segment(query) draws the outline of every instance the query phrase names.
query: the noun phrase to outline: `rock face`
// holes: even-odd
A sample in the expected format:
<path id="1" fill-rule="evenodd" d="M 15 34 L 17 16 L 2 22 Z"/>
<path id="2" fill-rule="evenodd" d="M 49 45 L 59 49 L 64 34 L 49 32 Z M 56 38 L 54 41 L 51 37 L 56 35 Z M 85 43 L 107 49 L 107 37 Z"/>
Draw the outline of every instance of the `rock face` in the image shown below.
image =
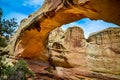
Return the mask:
<path id="1" fill-rule="evenodd" d="M 49 40 L 51 40 L 51 36 L 54 36 L 53 42 L 55 42 L 51 45 L 52 47 L 51 49 L 49 46 L 49 49 L 51 53 L 50 52 L 51 56 L 51 63 L 55 65 L 54 66 L 72 67 L 76 67 L 81 66 L 81 68 L 84 67 L 86 67 L 86 54 L 85 50 L 86 48 L 84 34 L 83 30 L 79 27 L 73 26 L 75 27 L 72 27 L 68 28 L 66 32 L 64 32 L 64 35 L 62 31 L 62 35 L 61 37 L 60 31 L 59 29 L 55 29 L 55 31 L 51 32 L 56 34 L 50 34 Z M 58 38 L 55 37 L 55 35 L 59 35 L 57 36 Z M 50 44 L 49 42 L 48 44 Z"/>
<path id="2" fill-rule="evenodd" d="M 58 1 L 52 0 L 46 0 L 41 8 L 41 9 L 34 13 L 29 16 L 28 18 L 21 21 L 21 24 L 18 30 L 11 41 L 10 46 L 10 53 L 13 54 L 18 55 L 19 53 L 19 57 L 21 57 L 31 59 L 40 60 L 45 62 L 49 59 L 47 58 L 48 56 L 46 46 L 45 46 L 47 41 L 46 40 L 48 36 L 49 32 L 57 27 L 59 27 L 64 24 L 66 24 L 79 19 L 87 17 L 91 19 L 102 19 L 106 21 L 113 22 L 117 24 L 120 24 L 120 13 L 119 15 L 120 9 L 120 5 L 119 7 L 120 1 L 118 0 L 111 0 L 113 1 L 106 0 L 102 0 L 98 1 L 94 0 L 75 0 L 71 1 L 67 0 L 56 0 Z M 115 7 L 110 7 L 113 6 Z"/>
<path id="3" fill-rule="evenodd" d="M 84 68 L 88 69 L 88 68 L 93 71 L 106 72 L 116 74 L 120 74 L 119 62 L 120 58 L 120 29 L 119 27 L 111 28 L 106 29 L 90 35 L 87 41 L 88 41 L 87 43 L 84 37 L 84 33 L 83 30 L 79 27 L 74 26 L 67 29 L 66 32 L 64 32 L 59 28 L 55 29 L 52 33 L 54 34 L 50 34 L 49 41 L 52 39 L 53 44 L 52 42 L 51 48 L 50 46 L 49 48 L 51 56 L 50 58 L 51 62 L 54 66 L 72 67 L 77 67 Z M 57 36 L 57 37 L 55 36 L 56 34 Z"/>
<path id="4" fill-rule="evenodd" d="M 84 47 L 85 49 L 85 44 L 84 31 L 79 27 L 75 26 L 73 27 L 68 28 L 65 34 L 65 36 L 64 43 L 67 48 L 68 49 L 74 52 L 76 51 L 81 51 L 82 53 L 82 49 L 84 54 L 85 50 Z M 75 50 L 75 48 L 76 48 L 76 49 Z M 78 47 L 78 50 L 77 49 Z"/>
<path id="5" fill-rule="evenodd" d="M 48 45 L 49 49 L 50 49 L 55 47 L 56 49 L 57 43 L 58 45 L 62 43 L 63 39 L 62 39 L 64 35 L 64 30 L 63 32 L 62 28 L 57 28 L 53 30 L 52 30 L 49 35 L 48 41 Z M 59 47 L 60 47 L 60 46 L 59 45 Z"/>
<path id="6" fill-rule="evenodd" d="M 88 58 L 90 62 L 89 61 L 89 65 L 94 71 L 107 72 L 116 74 L 120 74 L 120 61 L 119 63 L 120 59 L 120 28 L 118 27 L 114 28 L 109 28 L 104 30 L 97 33 L 92 34 L 88 39 L 88 40 L 90 44 L 88 44 L 87 51 L 88 56 L 89 54 Z"/>
<path id="7" fill-rule="evenodd" d="M 43 63 L 47 64 L 51 63 L 51 65 L 69 67 L 81 66 L 82 67 L 87 66 L 85 65 L 81 65 L 86 63 L 86 60 L 84 60 L 86 53 L 90 53 L 86 55 L 88 55 L 90 62 L 87 61 L 90 66 L 93 70 L 98 71 L 98 69 L 106 72 L 109 69 L 115 73 L 116 73 L 120 72 L 119 67 L 119 54 L 118 54 L 120 49 L 116 46 L 119 46 L 117 39 L 115 40 L 111 37 L 109 37 L 117 34 L 113 34 L 114 32 L 108 36 L 107 34 L 109 33 L 105 32 L 104 32 L 102 37 L 106 38 L 110 39 L 109 41 L 100 39 L 101 37 L 98 37 L 95 39 L 91 37 L 89 39 L 89 43 L 90 44 L 86 44 L 84 37 L 82 33 L 82 30 L 77 28 L 71 29 L 73 28 L 69 28 L 63 37 L 63 42 L 53 42 L 52 50 L 51 47 L 49 50 L 48 39 L 49 32 L 56 28 L 61 26 L 61 25 L 69 23 L 86 17 L 92 19 L 96 20 L 97 19 L 101 19 L 106 21 L 115 23 L 119 25 L 120 25 L 120 0 L 69 0 L 45 0 L 45 1 L 42 7 L 36 12 L 32 14 L 26 19 L 22 20 L 20 25 L 17 31 L 14 35 L 10 42 L 9 49 L 10 53 L 15 55 L 16 56 L 28 59 L 40 61 Z M 100 57 L 94 59 L 94 58 L 89 55 L 93 55 L 95 54 Z M 78 34 L 79 33 L 74 33 L 73 31 L 77 32 L 81 32 Z M 105 58 L 106 60 L 104 61 L 101 59 Z M 54 48 L 58 50 L 60 51 L 53 50 Z M 108 67 L 107 65 L 108 64 L 112 67 Z M 102 44 L 106 42 L 106 45 Z M 111 43 L 112 44 L 107 44 L 107 43 Z M 103 58 L 101 57 L 99 56 L 103 56 Z M 113 62 L 113 58 L 115 58 L 114 60 Z M 86 46 L 87 45 L 87 48 L 85 48 Z M 109 64 L 112 63 L 114 64 Z M 118 66 L 113 66 L 116 65 Z"/>

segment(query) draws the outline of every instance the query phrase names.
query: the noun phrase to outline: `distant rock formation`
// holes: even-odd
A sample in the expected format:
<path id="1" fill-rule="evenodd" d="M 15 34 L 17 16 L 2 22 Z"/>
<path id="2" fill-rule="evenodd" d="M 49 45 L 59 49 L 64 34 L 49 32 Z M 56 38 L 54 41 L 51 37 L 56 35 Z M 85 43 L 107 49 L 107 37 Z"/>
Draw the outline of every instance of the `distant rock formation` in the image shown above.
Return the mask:
<path id="1" fill-rule="evenodd" d="M 47 47 L 49 48 L 51 57 L 50 57 L 52 65 L 53 64 L 55 65 L 53 66 L 71 67 L 77 67 L 89 69 L 93 71 L 105 72 L 115 74 L 120 74 L 120 67 L 119 69 L 120 64 L 119 59 L 120 61 L 120 28 L 118 27 L 114 27 L 108 28 L 98 32 L 94 33 L 91 34 L 87 40 L 87 43 L 84 37 L 84 32 L 80 27 L 75 26 L 68 28 L 65 33 L 60 27 L 54 30 L 53 30 L 49 36 L 48 44 L 50 44 L 50 40 L 52 43 L 51 47 Z"/>
<path id="2" fill-rule="evenodd" d="M 87 49 L 87 54 L 90 56 L 88 56 L 90 63 L 89 61 L 89 66 L 95 71 L 106 72 L 118 74 L 120 74 L 120 61 L 119 63 L 120 59 L 120 28 L 118 27 L 113 28 L 111 27 L 96 33 L 89 36 L 88 41 L 89 43 Z"/>
<path id="3" fill-rule="evenodd" d="M 53 48 L 49 47 L 50 52 L 51 51 L 50 55 L 51 53 L 51 60 L 53 65 L 54 63 L 54 66 L 72 67 L 77 67 L 81 66 L 82 67 L 86 67 L 86 54 L 85 50 L 86 48 L 86 44 L 85 46 L 86 42 L 84 37 L 84 33 L 83 31 L 80 27 L 74 26 L 75 27 L 71 27 L 66 30 L 66 32 L 64 32 L 59 28 L 55 29 L 49 36 L 49 42 L 52 40 L 53 44 L 51 45 L 52 47 Z M 51 43 L 47 43 L 49 44 Z"/>
<path id="4" fill-rule="evenodd" d="M 69 27 L 66 31 L 65 36 L 64 34 L 65 37 L 64 42 L 66 46 L 67 44 L 67 48 L 72 50 L 76 50 L 73 48 L 80 48 L 85 46 L 85 44 L 84 40 L 85 40 L 84 36 L 84 32 L 80 27 L 74 26 L 73 27 Z"/>
<path id="5" fill-rule="evenodd" d="M 88 43 L 89 42 L 93 44 L 97 44 L 100 45 L 109 46 L 115 43 L 119 43 L 120 39 L 120 28 L 118 27 L 110 27 L 112 28 L 108 28 L 103 30 L 90 35 L 88 39 Z"/>

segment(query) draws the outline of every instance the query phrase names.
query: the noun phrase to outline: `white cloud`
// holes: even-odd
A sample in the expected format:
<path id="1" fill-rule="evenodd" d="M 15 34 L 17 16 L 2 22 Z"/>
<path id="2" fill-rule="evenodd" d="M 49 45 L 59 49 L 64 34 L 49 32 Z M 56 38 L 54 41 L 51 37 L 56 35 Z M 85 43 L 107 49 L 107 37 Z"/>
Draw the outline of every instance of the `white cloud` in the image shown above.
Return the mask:
<path id="1" fill-rule="evenodd" d="M 18 23 L 19 25 L 20 23 L 20 21 L 28 16 L 26 15 L 21 13 L 15 12 L 13 12 L 4 17 L 6 19 L 16 18 Z"/>
<path id="2" fill-rule="evenodd" d="M 32 6 L 36 7 L 43 4 L 44 0 L 26 0 L 23 4 L 23 6 Z"/>

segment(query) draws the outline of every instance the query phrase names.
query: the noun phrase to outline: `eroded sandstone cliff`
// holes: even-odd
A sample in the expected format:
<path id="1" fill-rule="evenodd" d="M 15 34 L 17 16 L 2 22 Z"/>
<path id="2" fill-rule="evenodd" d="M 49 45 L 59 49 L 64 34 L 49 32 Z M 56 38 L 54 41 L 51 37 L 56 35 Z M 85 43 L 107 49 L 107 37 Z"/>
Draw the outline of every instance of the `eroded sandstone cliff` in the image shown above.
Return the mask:
<path id="1" fill-rule="evenodd" d="M 93 34 L 92 33 L 88 39 L 89 44 L 88 45 L 87 50 L 88 56 L 89 54 L 88 58 L 90 62 L 89 61 L 89 66 L 94 70 L 96 71 L 107 72 L 111 73 L 120 74 L 120 61 L 119 63 L 120 59 L 120 28 L 118 27 L 114 28 L 109 28 Z"/>
<path id="2" fill-rule="evenodd" d="M 66 30 L 66 32 L 64 32 L 59 28 L 55 29 L 52 33 L 53 33 L 55 34 L 50 34 L 49 41 L 50 42 L 51 38 L 53 41 L 51 42 L 53 42 L 51 46 L 52 47 L 48 47 L 50 52 L 49 52 L 51 56 L 50 57 L 51 63 L 55 66 L 71 67 L 77 67 L 81 66 L 81 68 L 85 68 L 86 66 L 86 42 L 84 36 L 84 32 L 80 27 L 74 26 L 75 27 L 71 27 Z M 62 31 L 62 35 L 58 33 L 61 33 Z M 56 34 L 57 36 L 57 37 L 55 36 Z M 51 43 L 49 43 L 47 43 L 49 44 Z"/>
<path id="3" fill-rule="evenodd" d="M 120 9 L 120 5 L 119 7 L 120 1 L 118 0 L 111 0 L 113 1 L 106 0 L 102 0 L 98 1 L 94 0 L 75 0 L 71 1 L 63 0 L 46 0 L 41 8 L 41 9 L 34 13 L 29 16 L 28 19 L 26 19 L 22 20 L 21 24 L 18 30 L 14 36 L 11 41 L 10 50 L 10 52 L 20 56 L 24 58 L 34 59 L 39 60 L 46 62 L 48 60 L 47 56 L 48 57 L 46 46 L 45 46 L 47 41 L 46 40 L 48 37 L 49 32 L 57 27 L 59 27 L 64 24 L 66 24 L 79 19 L 87 17 L 91 19 L 102 19 L 106 21 L 113 22 L 117 24 L 119 24 L 120 19 L 119 15 Z"/>
<path id="4" fill-rule="evenodd" d="M 111 37 L 109 36 L 114 36 L 114 34 L 106 35 L 108 34 L 108 32 L 104 31 L 99 35 L 103 35 L 104 38 L 99 37 L 96 33 L 95 35 L 95 39 L 91 36 L 89 39 L 89 43 L 86 44 L 85 40 L 84 39 L 84 35 L 81 29 L 74 28 L 76 29 L 69 28 L 65 36 L 61 37 L 64 38 L 62 43 L 58 43 L 60 42 L 53 42 L 54 45 L 49 50 L 49 46 L 47 46 L 48 42 L 48 37 L 51 31 L 56 28 L 61 26 L 61 25 L 69 23 L 86 17 L 92 19 L 97 20 L 95 19 L 100 19 L 104 20 L 108 22 L 112 22 L 117 24 L 120 25 L 120 8 L 119 3 L 120 5 L 120 0 L 70 0 L 45 0 L 45 1 L 42 7 L 36 12 L 32 14 L 26 19 L 22 20 L 20 25 L 17 31 L 11 40 L 11 42 L 9 46 L 9 49 L 10 53 L 16 55 L 14 56 L 21 57 L 27 59 L 36 60 L 47 65 L 60 66 L 69 67 L 73 67 L 80 66 L 85 67 L 87 63 L 85 62 L 89 62 L 90 65 L 88 65 L 92 70 L 97 71 L 108 72 L 116 74 L 119 74 L 120 71 L 119 66 L 119 47 L 115 47 L 120 45 L 119 44 L 119 38 L 118 40 Z M 86 51 L 88 51 L 88 61 L 84 59 L 86 56 Z M 79 34 L 77 33 L 71 32 L 75 30 L 75 32 L 80 32 Z M 98 61 L 96 57 L 96 56 L 98 56 Z M 64 51 L 65 53 L 60 53 Z M 116 66 L 114 68 L 114 65 L 118 65 Z M 62 51 L 59 50 L 63 49 L 62 50 Z M 106 45 L 103 44 L 105 43 Z M 113 32 L 114 33 L 114 29 Z"/>

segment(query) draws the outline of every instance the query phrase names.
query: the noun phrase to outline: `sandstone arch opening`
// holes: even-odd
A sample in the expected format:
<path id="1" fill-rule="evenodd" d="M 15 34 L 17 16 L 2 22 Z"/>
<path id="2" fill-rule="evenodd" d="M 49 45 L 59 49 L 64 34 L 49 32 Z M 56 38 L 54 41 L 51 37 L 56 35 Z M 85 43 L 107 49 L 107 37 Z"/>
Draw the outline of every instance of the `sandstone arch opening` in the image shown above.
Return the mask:
<path id="1" fill-rule="evenodd" d="M 95 53 L 97 55 L 101 54 L 105 55 L 106 53 L 110 53 L 108 52 L 104 52 L 103 50 L 103 53 L 97 52 L 93 52 L 96 50 L 92 50 L 94 51 L 92 52 L 86 47 L 91 47 L 94 49 L 95 48 L 100 50 L 102 51 L 101 49 L 105 48 L 102 46 L 105 46 L 109 48 L 113 46 L 113 45 L 117 47 L 114 47 L 115 53 L 116 54 L 115 50 L 116 51 L 118 51 L 117 53 L 119 53 L 119 34 L 120 27 L 119 26 L 112 23 L 109 23 L 102 20 L 91 20 L 88 18 L 84 18 L 86 19 L 77 20 L 79 21 L 72 22 L 68 24 L 64 25 L 59 28 L 57 28 L 51 31 L 49 35 L 48 42 L 48 48 L 53 51 L 52 52 L 51 54 L 54 54 L 53 57 L 54 55 L 53 60 L 55 57 L 55 55 L 59 56 L 60 54 L 65 53 L 68 51 L 69 52 L 67 53 L 72 53 L 73 55 L 82 56 L 82 58 L 79 57 L 81 63 L 82 63 L 82 61 L 85 68 L 85 63 L 86 59 L 85 59 L 88 54 L 91 57 L 90 55 L 94 55 L 92 57 L 96 56 L 93 54 Z M 85 37 L 84 35 L 87 34 L 83 32 L 85 32 L 85 30 L 89 31 L 87 35 L 86 36 L 86 40 Z M 54 62 L 56 61 L 54 61 L 52 62 L 58 66 L 63 66 Z M 88 23 L 84 25 L 83 22 L 84 20 L 84 24 L 86 20 Z M 77 53 L 83 53 L 83 55 L 75 54 Z M 102 48 L 100 49 L 96 46 L 100 46 Z M 112 35 L 116 34 L 117 37 L 116 37 Z M 114 38 L 117 40 L 112 40 L 112 38 Z M 95 46 L 93 47 L 92 47 L 92 43 Z M 94 28 L 98 28 L 96 29 L 94 31 Z M 76 59 L 77 59 L 77 57 L 73 57 Z M 79 65 L 80 63 L 76 61 Z M 54 43 L 57 43 L 55 46 Z M 87 29 L 91 28 L 90 30 Z M 87 55 L 84 54 L 88 53 L 87 54 Z M 66 67 L 65 64 L 64 67 Z M 105 40 L 108 39 L 107 41 Z M 118 44 L 113 44 L 116 43 Z M 68 59 L 69 61 L 69 56 Z M 90 46 L 89 44 L 90 42 Z M 111 48 L 110 50 L 112 50 Z M 67 54 L 69 55 L 71 54 Z M 106 56 L 108 56 L 107 54 Z M 82 27 L 83 26 L 85 27 Z M 92 28 L 91 27 L 92 25 Z M 88 28 L 85 28 L 86 27 Z M 83 28 L 85 29 L 82 29 Z M 58 53 L 55 53 L 56 52 Z M 72 63 L 72 60 L 71 61 Z"/>
<path id="2" fill-rule="evenodd" d="M 119 26 L 115 24 L 108 22 L 103 21 L 105 20 L 91 20 L 88 18 L 83 18 L 83 19 L 76 21 L 66 24 L 65 24 L 58 28 L 53 29 L 55 30 L 50 31 L 48 39 L 50 41 L 47 43 L 51 43 L 49 45 L 52 49 L 52 47 L 56 47 L 57 50 L 57 46 L 58 44 L 58 49 L 63 49 L 64 47 L 60 44 L 63 43 L 59 40 L 65 37 L 65 34 L 68 28 L 76 27 L 80 27 L 83 31 L 82 34 L 84 39 L 85 38 L 87 40 L 89 36 L 93 34 L 93 33 L 97 33 L 104 30 L 108 28 L 115 28 L 113 27 L 118 28 L 119 28 Z M 79 35 L 79 32 L 75 32 L 73 33 L 78 33 Z"/>
<path id="3" fill-rule="evenodd" d="M 85 38 L 87 39 L 91 33 L 96 32 L 98 32 L 107 28 L 112 27 L 119 27 L 119 26 L 113 23 L 107 22 L 103 20 L 92 20 L 88 18 L 83 18 L 83 19 L 72 22 L 61 26 L 61 27 L 64 31 L 68 28 L 73 26 L 77 26 L 82 28 L 84 32 Z"/>

